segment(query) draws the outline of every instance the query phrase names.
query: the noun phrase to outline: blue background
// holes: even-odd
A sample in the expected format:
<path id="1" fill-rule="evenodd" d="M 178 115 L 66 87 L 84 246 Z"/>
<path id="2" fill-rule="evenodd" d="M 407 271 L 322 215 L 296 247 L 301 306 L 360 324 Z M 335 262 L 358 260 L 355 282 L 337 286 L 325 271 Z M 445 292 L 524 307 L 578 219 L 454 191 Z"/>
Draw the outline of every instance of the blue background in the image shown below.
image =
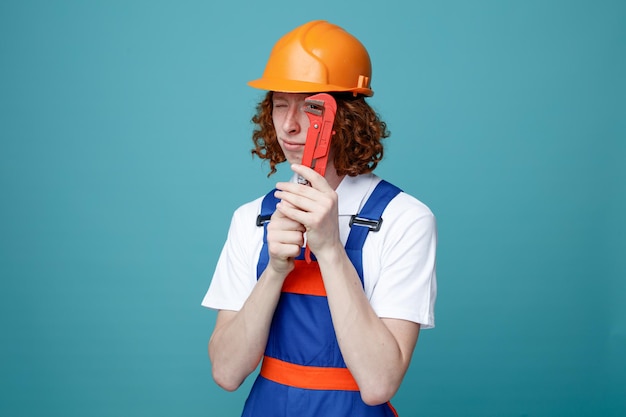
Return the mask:
<path id="1" fill-rule="evenodd" d="M 367 45 L 374 64 L 372 104 L 390 126 L 386 158 L 376 172 L 427 203 L 438 217 L 439 235 L 437 329 L 423 332 L 406 380 L 393 402 L 402 416 L 624 416 L 626 408 L 626 3 L 619 1 L 323 1 L 307 2 L 111 1 L 0 1 L 0 414 L 4 416 L 237 416 L 250 382 L 235 394 L 222 391 L 212 382 L 206 347 L 216 313 L 199 307 L 225 237 L 232 210 L 259 195 L 290 174 L 285 167 L 268 180 L 268 167 L 250 156 L 251 115 L 262 93 L 245 84 L 260 75 L 272 44 L 290 29 L 312 19 L 326 19 L 347 28 Z"/>

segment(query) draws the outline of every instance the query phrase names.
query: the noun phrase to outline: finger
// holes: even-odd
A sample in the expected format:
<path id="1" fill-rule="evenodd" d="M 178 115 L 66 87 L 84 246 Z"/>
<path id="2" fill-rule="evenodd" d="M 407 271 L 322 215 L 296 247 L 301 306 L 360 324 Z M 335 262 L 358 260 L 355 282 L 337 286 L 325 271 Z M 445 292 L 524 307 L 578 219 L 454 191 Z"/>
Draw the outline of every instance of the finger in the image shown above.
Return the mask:
<path id="1" fill-rule="evenodd" d="M 277 183 L 277 189 L 282 184 L 289 186 L 292 186 L 293 191 L 279 189 L 275 191 L 274 195 L 279 201 L 277 204 L 283 203 L 283 205 L 288 205 L 294 207 L 294 205 L 290 202 L 288 200 L 283 199 L 289 195 L 287 194 L 296 194 L 300 195 L 297 192 L 299 189 L 297 184 L 287 183 Z M 304 187 L 307 188 L 311 188 L 309 187 Z"/>
<path id="2" fill-rule="evenodd" d="M 283 217 L 289 212 L 284 210 L 288 208 L 300 210 L 307 212 L 314 210 L 316 202 L 320 198 L 319 191 L 315 190 L 311 187 L 292 183 L 284 183 L 286 186 L 284 190 L 277 190 L 274 195 L 281 201 L 276 205 L 277 209 Z M 283 210 L 278 209 L 280 204 Z M 280 182 L 277 187 L 281 186 Z"/>
<path id="3" fill-rule="evenodd" d="M 277 205 L 277 208 L 272 216 L 268 225 L 268 230 L 283 230 L 304 231 L 304 228 L 302 224 L 285 215 L 282 211 L 279 210 Z"/>
<path id="4" fill-rule="evenodd" d="M 276 187 L 277 191 L 273 195 L 280 200 L 281 200 L 279 204 L 284 204 L 283 208 L 287 207 L 294 208 L 307 212 L 315 211 L 319 207 L 319 203 L 325 201 L 335 193 L 331 188 L 329 192 L 323 192 L 312 187 L 294 183 L 278 183 Z"/>
<path id="5" fill-rule="evenodd" d="M 291 169 L 297 174 L 301 176 L 307 180 L 310 184 L 312 188 L 325 192 L 325 191 L 332 190 L 325 178 L 318 173 L 312 169 L 306 166 L 299 164 L 292 164 Z"/>
<path id="6" fill-rule="evenodd" d="M 277 209 L 276 211 L 281 213 L 283 217 L 291 220 L 296 223 L 300 225 L 305 225 L 305 226 L 302 226 L 304 231 L 306 229 L 306 225 L 308 223 L 308 215 L 309 211 L 305 208 L 288 204 L 284 201 L 283 201 L 277 205 Z M 292 197 L 295 199 L 298 197 Z"/>
<path id="7" fill-rule="evenodd" d="M 298 194 L 287 192 L 277 192 L 276 195 L 280 197 L 281 201 L 276 207 L 279 212 L 286 216 L 289 211 L 288 209 L 300 210 L 308 212 L 312 210 L 315 204 L 315 198 L 312 198 Z"/>
<path id="8" fill-rule="evenodd" d="M 286 260 L 291 258 L 292 259 L 296 257 L 300 254 L 301 250 L 301 246 L 293 244 L 282 244 L 278 243 L 268 242 L 268 249 L 270 258 L 276 258 Z"/>
<path id="9" fill-rule="evenodd" d="M 281 231 L 268 232 L 268 243 L 274 243 L 282 245 L 294 245 L 300 247 L 304 246 L 304 236 L 303 231 L 289 231 L 279 230 Z"/>
<path id="10" fill-rule="evenodd" d="M 314 197 L 318 191 L 310 186 L 289 182 L 280 182 L 276 184 L 277 191 L 273 195 L 280 200 L 282 200 L 283 193 L 289 193 L 305 197 L 310 199 L 314 199 Z"/>
<path id="11" fill-rule="evenodd" d="M 278 204 L 277 202 L 276 208 L 273 214 L 272 214 L 270 223 L 271 227 L 277 227 L 281 224 L 280 228 L 286 229 L 290 228 L 295 230 L 298 228 L 299 224 L 295 221 L 286 216 L 284 212 L 279 209 L 279 205 L 286 206 L 294 207 L 292 204 L 286 201 L 282 201 L 281 198 Z"/>

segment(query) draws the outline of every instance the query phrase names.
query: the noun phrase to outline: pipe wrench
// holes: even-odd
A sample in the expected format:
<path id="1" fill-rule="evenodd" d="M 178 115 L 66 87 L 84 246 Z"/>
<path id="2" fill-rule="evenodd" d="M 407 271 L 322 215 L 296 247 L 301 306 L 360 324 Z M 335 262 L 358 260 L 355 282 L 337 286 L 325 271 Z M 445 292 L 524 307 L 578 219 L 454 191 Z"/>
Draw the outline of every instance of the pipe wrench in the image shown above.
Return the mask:
<path id="1" fill-rule="evenodd" d="M 313 169 L 323 177 L 325 173 L 330 149 L 331 138 L 334 133 L 332 129 L 337 108 L 336 102 L 332 96 L 326 93 L 321 93 L 305 98 L 304 110 L 310 122 L 307 134 L 302 160 L 302 164 Z M 298 182 L 302 184 L 308 184 L 307 180 L 298 175 Z"/>
<path id="2" fill-rule="evenodd" d="M 311 168 L 322 176 L 325 175 L 326 168 L 330 151 L 331 140 L 334 133 L 333 126 L 337 107 L 335 99 L 330 95 L 326 93 L 321 93 L 305 98 L 304 111 L 309 119 L 310 123 L 308 130 L 304 149 L 303 153 L 302 164 Z M 307 263 L 311 262 L 310 250 L 307 244 L 305 251 L 305 259 Z M 297 183 L 308 185 L 309 181 L 298 175 Z"/>

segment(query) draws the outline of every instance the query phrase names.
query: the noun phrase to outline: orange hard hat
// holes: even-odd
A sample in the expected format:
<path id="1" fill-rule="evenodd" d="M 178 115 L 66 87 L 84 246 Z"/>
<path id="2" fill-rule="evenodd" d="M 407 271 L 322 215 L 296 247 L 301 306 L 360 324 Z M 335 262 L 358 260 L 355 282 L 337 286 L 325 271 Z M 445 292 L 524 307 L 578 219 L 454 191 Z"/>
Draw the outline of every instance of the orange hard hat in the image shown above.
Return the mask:
<path id="1" fill-rule="evenodd" d="M 262 77 L 247 83 L 252 87 L 264 90 L 296 93 L 339 92 L 351 92 L 372 97 L 373 93 L 370 87 L 371 77 L 371 61 L 367 51 L 360 41 L 340 27 L 322 20 L 315 20 L 300 26 L 283 36 L 273 47 Z"/>

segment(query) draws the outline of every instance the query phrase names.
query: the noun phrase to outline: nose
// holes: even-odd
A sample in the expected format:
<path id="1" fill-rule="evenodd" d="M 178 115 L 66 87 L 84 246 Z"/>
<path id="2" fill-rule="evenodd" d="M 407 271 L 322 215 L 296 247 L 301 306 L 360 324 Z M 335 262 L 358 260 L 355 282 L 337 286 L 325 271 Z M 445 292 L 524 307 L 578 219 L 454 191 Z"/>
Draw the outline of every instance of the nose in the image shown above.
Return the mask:
<path id="1" fill-rule="evenodd" d="M 283 129 L 286 133 L 293 134 L 297 134 L 301 131 L 301 126 L 299 118 L 300 118 L 300 111 L 299 106 L 291 105 L 293 106 L 289 106 L 289 109 L 283 121 Z"/>

